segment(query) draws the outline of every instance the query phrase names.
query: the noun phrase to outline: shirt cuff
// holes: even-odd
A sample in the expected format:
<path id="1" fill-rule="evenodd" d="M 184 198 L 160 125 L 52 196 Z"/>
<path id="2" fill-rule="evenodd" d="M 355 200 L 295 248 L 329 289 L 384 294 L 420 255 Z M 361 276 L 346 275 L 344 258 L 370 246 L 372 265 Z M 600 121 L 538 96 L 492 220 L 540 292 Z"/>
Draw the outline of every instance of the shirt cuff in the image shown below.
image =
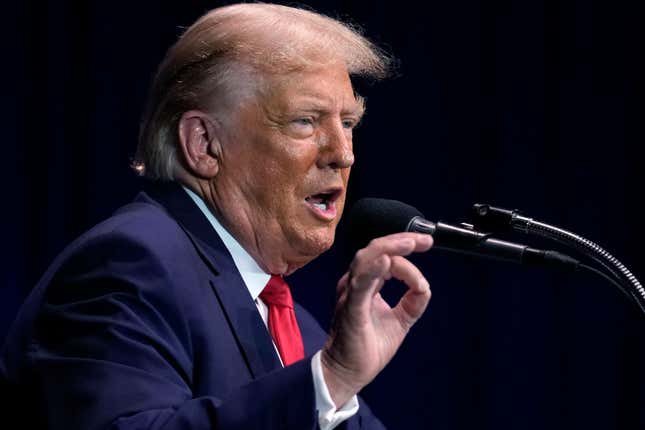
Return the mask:
<path id="1" fill-rule="evenodd" d="M 344 421 L 356 414 L 359 408 L 357 396 L 355 395 L 340 408 L 338 410 L 334 403 L 328 390 L 323 374 L 321 363 L 321 351 L 318 351 L 313 357 L 311 363 L 315 393 L 316 408 L 318 412 L 318 419 L 320 430 L 329 430 L 333 429 Z"/>

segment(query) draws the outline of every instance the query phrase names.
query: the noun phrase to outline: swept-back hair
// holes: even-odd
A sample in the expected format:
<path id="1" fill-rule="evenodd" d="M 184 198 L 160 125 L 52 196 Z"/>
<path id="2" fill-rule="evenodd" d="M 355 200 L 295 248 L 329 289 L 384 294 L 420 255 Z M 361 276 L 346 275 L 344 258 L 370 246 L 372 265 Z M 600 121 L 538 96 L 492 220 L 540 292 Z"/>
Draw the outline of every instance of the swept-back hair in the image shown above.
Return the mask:
<path id="1" fill-rule="evenodd" d="M 387 75 L 391 58 L 361 35 L 360 30 L 332 18 L 307 10 L 278 5 L 257 3 L 253 4 L 239 4 L 213 9 L 195 22 L 168 51 L 157 72 L 152 84 L 147 107 L 142 123 L 137 152 L 133 165 L 136 171 L 151 179 L 168 181 L 174 179 L 177 160 L 178 122 L 184 112 L 194 109 L 210 112 L 228 108 L 245 96 L 269 74 L 284 74 L 330 63 L 343 63 L 349 74 L 379 79 Z"/>

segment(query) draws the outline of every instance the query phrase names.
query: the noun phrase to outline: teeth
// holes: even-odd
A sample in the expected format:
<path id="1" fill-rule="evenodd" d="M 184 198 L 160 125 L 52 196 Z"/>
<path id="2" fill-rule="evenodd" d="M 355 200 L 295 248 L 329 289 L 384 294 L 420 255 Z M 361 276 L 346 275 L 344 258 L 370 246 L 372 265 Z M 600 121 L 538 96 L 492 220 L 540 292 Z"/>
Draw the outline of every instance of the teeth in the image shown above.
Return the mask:
<path id="1" fill-rule="evenodd" d="M 323 211 L 327 210 L 327 205 L 324 203 L 313 203 L 313 206 Z"/>

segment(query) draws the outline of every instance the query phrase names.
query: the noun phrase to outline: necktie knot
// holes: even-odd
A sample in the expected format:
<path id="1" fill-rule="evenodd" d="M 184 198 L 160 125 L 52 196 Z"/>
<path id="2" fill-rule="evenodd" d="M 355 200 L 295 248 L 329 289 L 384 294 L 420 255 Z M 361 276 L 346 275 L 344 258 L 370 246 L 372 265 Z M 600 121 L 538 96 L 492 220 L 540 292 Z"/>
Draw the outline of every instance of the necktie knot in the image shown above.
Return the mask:
<path id="1" fill-rule="evenodd" d="M 270 279 L 263 291 L 261 292 L 260 297 L 268 306 L 284 306 L 293 309 L 293 301 L 289 287 L 282 277 L 277 275 L 271 275 Z"/>

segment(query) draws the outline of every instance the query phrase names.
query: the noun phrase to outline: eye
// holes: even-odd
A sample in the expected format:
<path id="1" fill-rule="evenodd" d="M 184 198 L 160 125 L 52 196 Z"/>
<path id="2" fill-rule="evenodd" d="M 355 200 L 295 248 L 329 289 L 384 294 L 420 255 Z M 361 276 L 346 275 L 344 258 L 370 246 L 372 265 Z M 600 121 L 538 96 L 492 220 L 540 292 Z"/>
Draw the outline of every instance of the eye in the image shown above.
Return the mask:
<path id="1" fill-rule="evenodd" d="M 295 137 L 304 138 L 309 136 L 313 134 L 315 129 L 316 123 L 316 118 L 309 116 L 304 117 L 298 117 L 289 121 L 288 125 L 288 129 Z"/>
<path id="2" fill-rule="evenodd" d="M 358 123 L 358 122 L 356 119 L 352 118 L 346 118 L 348 119 L 343 119 L 342 122 L 343 128 L 350 130 L 352 130 L 357 127 Z"/>
<path id="3" fill-rule="evenodd" d="M 302 118 L 298 118 L 293 121 L 296 125 L 305 126 L 313 126 L 314 122 L 313 118 L 309 117 L 304 117 Z"/>

